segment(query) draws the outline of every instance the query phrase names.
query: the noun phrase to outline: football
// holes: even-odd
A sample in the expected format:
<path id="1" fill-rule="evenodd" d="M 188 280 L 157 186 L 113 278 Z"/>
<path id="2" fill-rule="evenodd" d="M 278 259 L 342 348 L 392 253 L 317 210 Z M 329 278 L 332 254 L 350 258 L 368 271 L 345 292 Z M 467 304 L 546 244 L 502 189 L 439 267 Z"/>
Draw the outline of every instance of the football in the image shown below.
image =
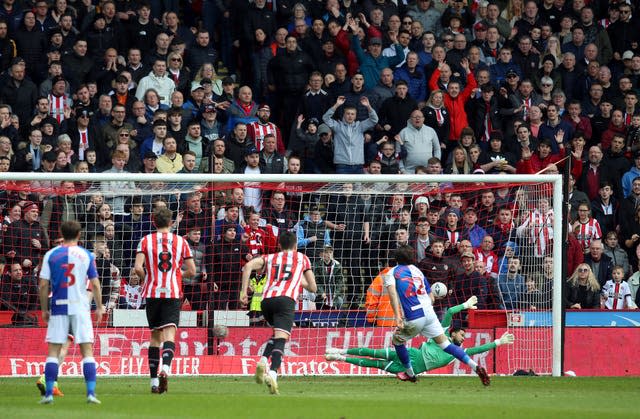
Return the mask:
<path id="1" fill-rule="evenodd" d="M 442 298 L 446 296 L 448 291 L 447 287 L 444 283 L 440 282 L 436 282 L 431 285 L 431 288 L 434 296 L 437 298 Z"/>

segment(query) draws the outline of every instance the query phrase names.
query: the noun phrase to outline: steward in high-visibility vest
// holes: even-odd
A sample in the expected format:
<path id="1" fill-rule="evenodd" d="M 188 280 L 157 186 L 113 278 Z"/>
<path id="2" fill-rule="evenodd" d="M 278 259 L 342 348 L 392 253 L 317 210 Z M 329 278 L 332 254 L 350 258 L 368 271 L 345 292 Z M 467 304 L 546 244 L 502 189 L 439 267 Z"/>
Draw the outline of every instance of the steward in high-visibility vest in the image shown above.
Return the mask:
<path id="1" fill-rule="evenodd" d="M 384 286 L 383 276 L 391 267 L 387 267 L 382 270 L 374 279 L 372 283 L 367 290 L 365 303 L 366 311 L 366 318 L 368 322 L 377 326 L 393 327 L 395 324 L 394 315 L 389 296 L 385 287 Z"/>
<path id="2" fill-rule="evenodd" d="M 261 309 L 261 302 L 263 298 L 263 294 L 264 288 L 266 284 L 266 273 L 255 274 L 255 273 L 250 279 L 250 288 L 253 292 L 250 302 L 249 307 L 249 311 L 248 315 L 250 318 L 250 325 L 256 325 L 264 321 Z"/>

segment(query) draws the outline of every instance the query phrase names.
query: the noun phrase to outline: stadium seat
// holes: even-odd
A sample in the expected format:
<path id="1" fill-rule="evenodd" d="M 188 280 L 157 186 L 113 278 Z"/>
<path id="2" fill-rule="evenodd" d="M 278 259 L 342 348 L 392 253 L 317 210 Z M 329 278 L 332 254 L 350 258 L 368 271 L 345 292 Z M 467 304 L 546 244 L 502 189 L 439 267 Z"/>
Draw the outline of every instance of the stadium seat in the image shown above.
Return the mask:
<path id="1" fill-rule="evenodd" d="M 12 325 L 12 321 L 13 311 L 0 311 L 0 326 L 8 325 Z"/>

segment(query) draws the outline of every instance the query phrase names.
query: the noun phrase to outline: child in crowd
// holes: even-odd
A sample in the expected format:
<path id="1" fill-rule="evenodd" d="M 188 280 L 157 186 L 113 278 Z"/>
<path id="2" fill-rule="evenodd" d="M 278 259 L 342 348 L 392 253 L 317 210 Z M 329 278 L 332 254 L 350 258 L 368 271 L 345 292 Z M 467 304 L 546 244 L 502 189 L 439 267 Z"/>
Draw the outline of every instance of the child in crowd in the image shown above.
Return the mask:
<path id="1" fill-rule="evenodd" d="M 394 142 L 386 140 L 382 143 L 375 159 L 381 162 L 382 167 L 381 172 L 383 174 L 395 174 L 404 173 L 404 164 L 402 159 L 406 156 L 406 151 L 396 152 Z"/>
<path id="2" fill-rule="evenodd" d="M 612 271 L 612 279 L 608 280 L 604 286 L 601 293 L 603 302 L 603 308 L 611 310 L 633 309 L 637 308 L 631 297 L 631 291 L 628 283 L 623 280 L 625 275 L 623 266 L 615 265 Z"/>
<path id="3" fill-rule="evenodd" d="M 142 309 L 145 305 L 145 299 L 142 293 L 143 289 L 142 284 L 141 286 L 139 277 L 131 268 L 131 274 L 128 282 L 124 283 L 120 293 L 119 304 L 119 308 L 124 309 Z"/>

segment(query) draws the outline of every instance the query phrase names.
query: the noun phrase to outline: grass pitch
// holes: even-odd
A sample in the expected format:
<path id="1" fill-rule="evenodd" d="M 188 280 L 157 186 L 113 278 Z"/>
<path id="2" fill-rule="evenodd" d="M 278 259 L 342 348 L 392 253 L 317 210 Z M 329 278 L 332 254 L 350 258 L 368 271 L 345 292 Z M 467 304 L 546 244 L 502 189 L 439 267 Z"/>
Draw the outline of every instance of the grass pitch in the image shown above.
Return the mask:
<path id="1" fill-rule="evenodd" d="M 349 377 L 283 377 L 279 381 L 281 395 L 271 396 L 265 386 L 255 384 L 252 377 L 196 377 L 186 378 L 170 377 L 168 393 L 161 395 L 149 394 L 148 378 L 98 378 L 97 393 L 102 405 L 87 405 L 84 396 L 84 381 L 80 378 L 62 378 L 60 385 L 66 396 L 55 400 L 55 405 L 38 405 L 40 397 L 33 378 L 0 378 L 0 410 L 3 418 L 88 418 L 92 419 L 115 418 L 255 418 L 432 418 L 448 417 L 469 418 L 536 418 L 625 418 L 640 417 L 636 401 L 640 388 L 640 380 L 636 378 L 579 378 L 523 377 L 492 377 L 492 385 L 485 389 L 476 377 L 434 377 L 422 376 L 417 384 L 401 382 L 390 376 L 371 378 Z"/>

